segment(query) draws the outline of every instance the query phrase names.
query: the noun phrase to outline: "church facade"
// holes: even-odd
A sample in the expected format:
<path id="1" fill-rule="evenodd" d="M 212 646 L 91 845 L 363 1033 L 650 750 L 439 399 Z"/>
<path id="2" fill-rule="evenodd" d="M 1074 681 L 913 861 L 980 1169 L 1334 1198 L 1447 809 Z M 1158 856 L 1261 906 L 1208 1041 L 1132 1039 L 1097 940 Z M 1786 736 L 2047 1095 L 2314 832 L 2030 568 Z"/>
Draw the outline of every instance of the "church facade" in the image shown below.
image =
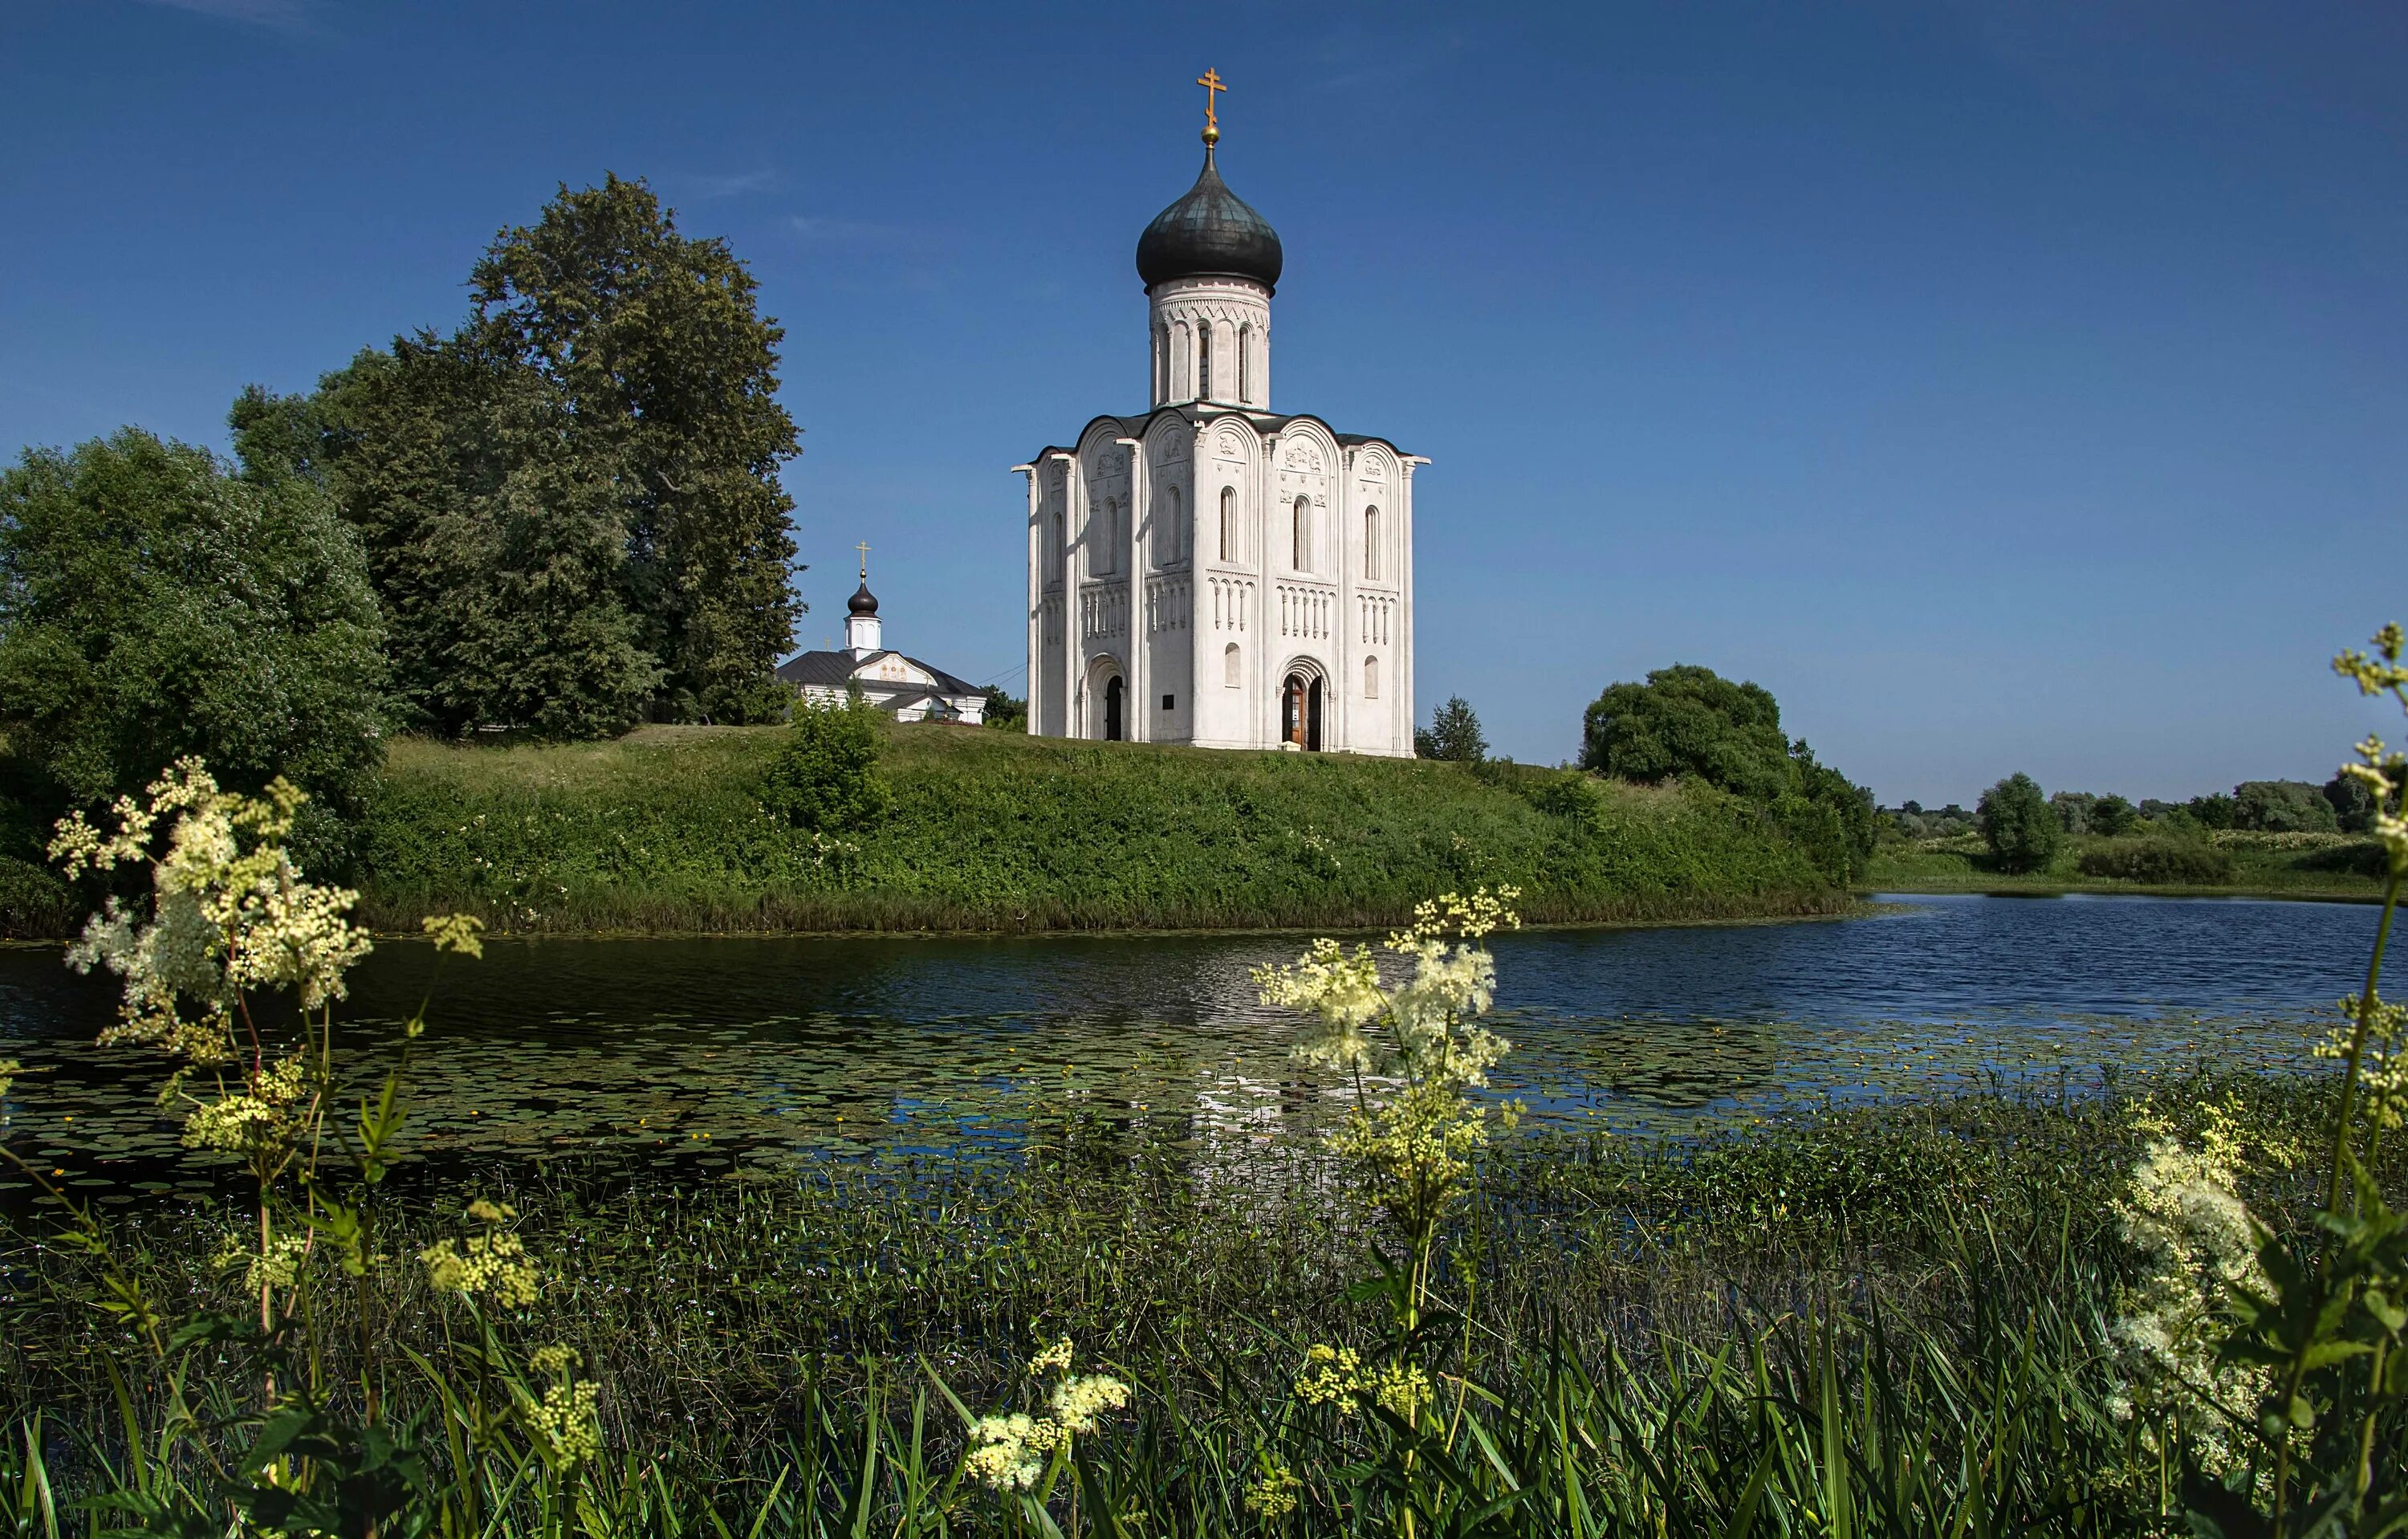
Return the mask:
<path id="1" fill-rule="evenodd" d="M 1194 188 L 1152 221 L 1139 241 L 1136 263 L 1149 300 L 1149 411 L 1095 417 L 1069 445 L 1049 447 L 1018 471 L 1026 477 L 1028 728 L 1038 735 L 1409 756 L 1412 755 L 1412 476 L 1423 461 L 1379 437 L 1338 432 L 1320 417 L 1271 409 L 1271 301 L 1284 256 L 1272 227 L 1226 188 L 1216 167 L 1217 122 L 1208 107 L 1205 162 Z"/>

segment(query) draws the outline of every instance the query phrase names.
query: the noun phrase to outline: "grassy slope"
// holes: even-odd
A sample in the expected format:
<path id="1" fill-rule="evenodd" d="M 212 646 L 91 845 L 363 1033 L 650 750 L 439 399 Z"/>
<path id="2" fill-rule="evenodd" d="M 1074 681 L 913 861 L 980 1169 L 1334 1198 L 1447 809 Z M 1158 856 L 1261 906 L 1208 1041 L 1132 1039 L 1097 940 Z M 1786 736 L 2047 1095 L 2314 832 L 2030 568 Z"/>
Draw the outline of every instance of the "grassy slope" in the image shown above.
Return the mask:
<path id="1" fill-rule="evenodd" d="M 2215 885 L 2156 885 L 2091 877 L 2081 872 L 2077 864 L 2085 840 L 2070 840 L 2045 870 L 2027 874 L 1998 871 L 1985 855 L 1955 848 L 1931 849 L 1932 842 L 1956 844 L 1964 841 L 1886 842 L 1877 850 L 1860 884 L 1872 890 L 1912 892 L 2080 891 L 2178 894 L 2229 894 L 2372 900 L 2381 898 L 2381 880 L 2352 869 L 2354 850 L 2349 844 L 2322 849 L 2282 849 L 2243 840 L 2225 843 L 2235 864 L 2232 883 Z"/>
<path id="2" fill-rule="evenodd" d="M 467 908 L 517 929 L 651 929 L 1189 928 L 1389 923 L 1435 892 L 1486 883 L 1523 885 L 1525 913 L 1537 920 L 1683 918 L 1826 912 L 1845 904 L 1799 851 L 1749 809 L 1710 791 L 1582 784 L 1567 795 L 1560 774 L 1526 771 L 1503 784 L 1435 763 L 1038 740 L 1003 732 L 931 725 L 890 727 L 882 768 L 896 796 L 891 815 L 838 847 L 797 832 L 762 811 L 755 791 L 780 740 L 779 728 L 649 728 L 612 743 L 501 747 L 395 741 L 377 791 L 365 841 L 364 914 L 380 928 L 409 928 L 425 913 Z M 1547 813 L 1512 785 L 1552 784 Z"/>

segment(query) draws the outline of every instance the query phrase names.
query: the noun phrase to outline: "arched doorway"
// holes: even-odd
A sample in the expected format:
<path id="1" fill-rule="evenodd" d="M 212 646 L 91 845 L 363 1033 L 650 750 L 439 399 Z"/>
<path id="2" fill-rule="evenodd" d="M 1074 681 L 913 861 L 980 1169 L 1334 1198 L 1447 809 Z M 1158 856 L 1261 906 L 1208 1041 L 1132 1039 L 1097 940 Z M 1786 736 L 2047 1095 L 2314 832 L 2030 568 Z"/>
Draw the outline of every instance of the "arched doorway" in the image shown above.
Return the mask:
<path id="1" fill-rule="evenodd" d="M 1322 746 L 1322 682 L 1319 677 L 1297 670 L 1288 675 L 1282 687 L 1282 741 L 1306 751 L 1319 751 Z"/>
<path id="2" fill-rule="evenodd" d="M 1121 676 L 1114 674 L 1106 684 L 1104 701 L 1104 740 L 1116 741 L 1124 739 L 1125 682 Z"/>

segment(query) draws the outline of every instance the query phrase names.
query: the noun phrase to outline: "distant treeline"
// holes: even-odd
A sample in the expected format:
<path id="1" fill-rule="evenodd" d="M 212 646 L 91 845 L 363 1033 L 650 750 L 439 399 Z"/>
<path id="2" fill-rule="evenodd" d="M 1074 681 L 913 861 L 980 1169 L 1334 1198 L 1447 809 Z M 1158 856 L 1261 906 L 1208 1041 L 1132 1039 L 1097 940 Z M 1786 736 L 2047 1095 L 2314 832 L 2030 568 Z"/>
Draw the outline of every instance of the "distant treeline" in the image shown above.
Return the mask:
<path id="1" fill-rule="evenodd" d="M 2359 781 L 2340 774 L 2323 784 L 2293 779 L 2240 782 L 2230 793 L 2214 793 L 2177 802 L 2151 798 L 2134 802 L 2119 795 L 2059 790 L 2045 798 L 2064 834 L 2114 837 L 2151 831 L 2172 834 L 2221 831 L 2364 833 L 2371 830 L 2373 809 L 2370 794 Z M 1881 815 L 1896 833 L 1911 839 L 1943 838 L 1980 832 L 1979 813 L 1953 803 L 1934 810 L 1910 799 L 1894 808 L 1881 808 Z"/>

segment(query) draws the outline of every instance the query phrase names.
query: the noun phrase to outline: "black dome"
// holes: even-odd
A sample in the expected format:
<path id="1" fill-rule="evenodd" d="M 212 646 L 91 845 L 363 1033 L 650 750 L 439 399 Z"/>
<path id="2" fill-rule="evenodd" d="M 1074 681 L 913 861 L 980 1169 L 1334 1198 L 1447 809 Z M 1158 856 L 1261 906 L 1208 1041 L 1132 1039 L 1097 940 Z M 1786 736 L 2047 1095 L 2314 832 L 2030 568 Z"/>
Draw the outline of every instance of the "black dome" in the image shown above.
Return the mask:
<path id="1" fill-rule="evenodd" d="M 850 613 L 858 616 L 875 616 L 878 610 L 878 603 L 868 589 L 865 578 L 857 590 L 849 601 L 848 608 Z"/>
<path id="2" fill-rule="evenodd" d="M 1283 254 L 1279 237 L 1258 213 L 1230 192 L 1218 174 L 1212 151 L 1209 146 L 1202 170 L 1191 190 L 1155 217 L 1141 234 L 1136 254 L 1138 272 L 1147 286 L 1180 278 L 1206 276 L 1237 277 L 1274 288 L 1283 269 Z"/>

